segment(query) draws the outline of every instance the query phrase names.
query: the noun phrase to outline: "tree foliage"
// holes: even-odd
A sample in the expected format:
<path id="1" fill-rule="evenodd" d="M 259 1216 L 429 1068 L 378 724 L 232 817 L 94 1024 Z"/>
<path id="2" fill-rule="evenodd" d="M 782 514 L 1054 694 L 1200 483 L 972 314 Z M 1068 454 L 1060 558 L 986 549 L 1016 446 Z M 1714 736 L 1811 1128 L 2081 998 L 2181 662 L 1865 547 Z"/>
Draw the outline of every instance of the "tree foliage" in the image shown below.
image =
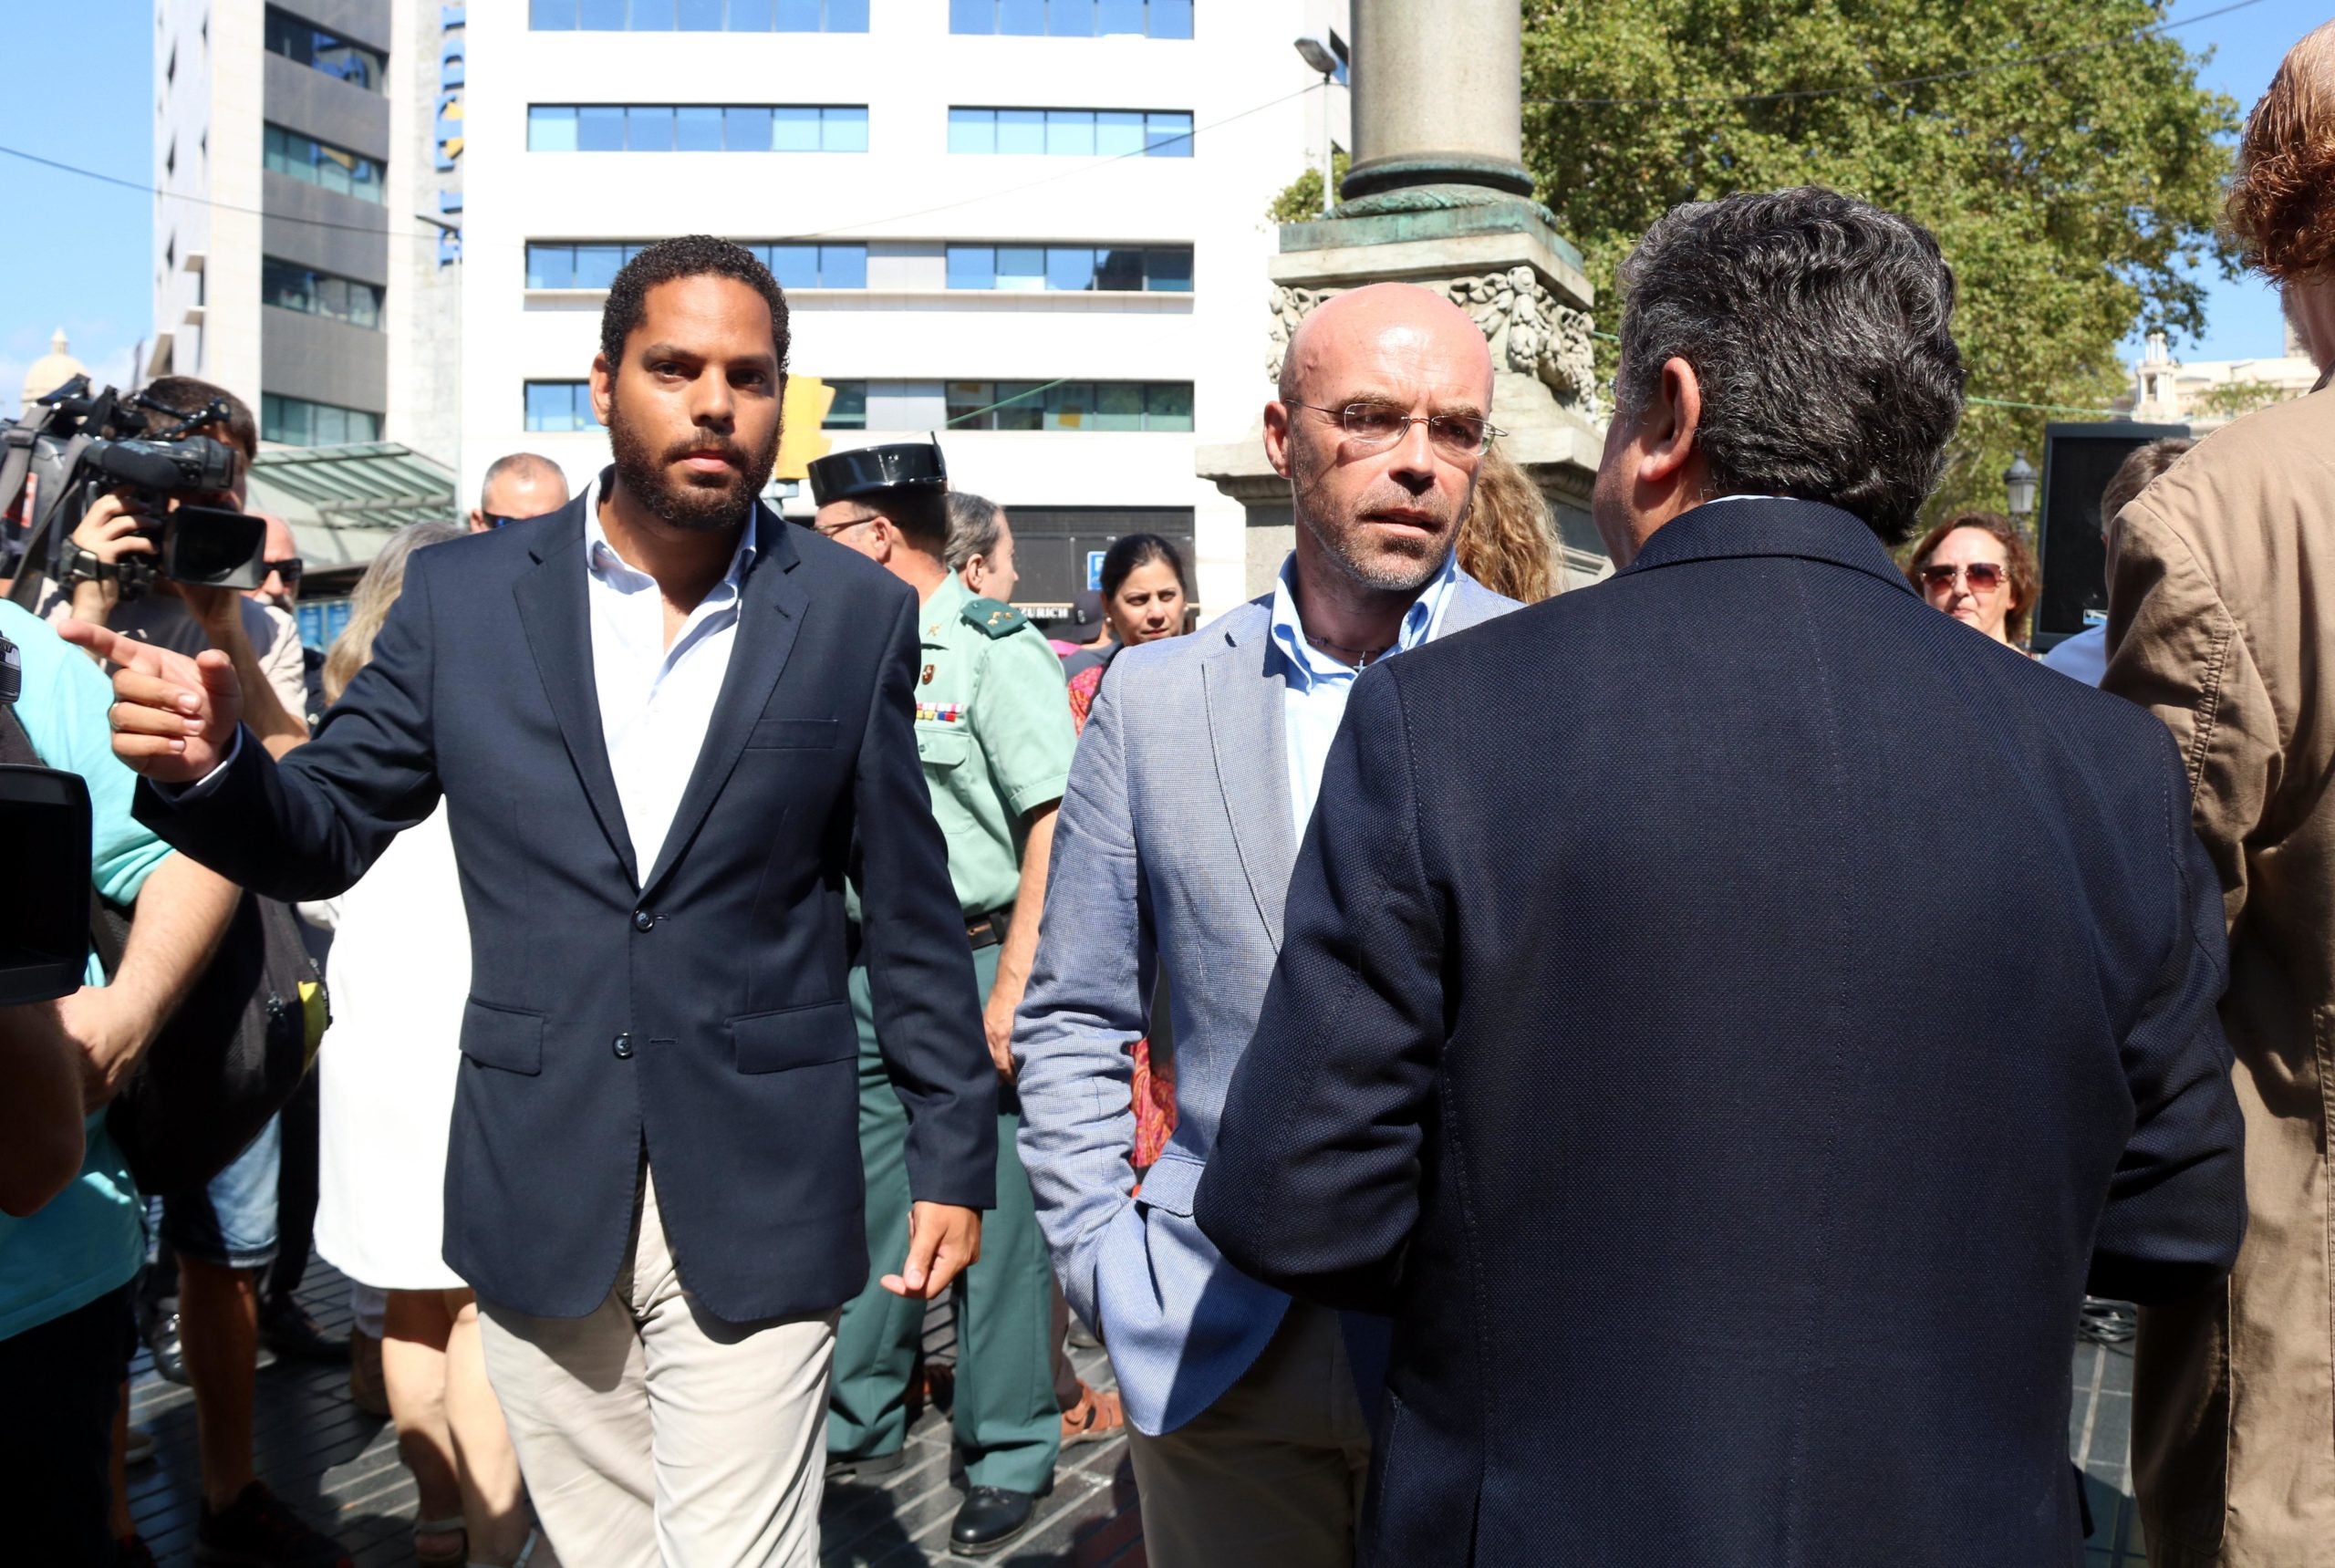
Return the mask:
<path id="1" fill-rule="evenodd" d="M 2191 400 L 2191 410 L 2200 417 L 2235 419 L 2300 395 L 2299 391 L 2261 379 L 2230 380 L 2208 387 Z"/>
<path id="2" fill-rule="evenodd" d="M 1322 175 L 1318 164 L 1309 167 L 1277 195 L 1267 209 L 1267 219 L 1275 223 L 1304 223 L 1318 219 L 1323 212 L 1323 197 Z M 1333 149 L 1333 174 L 1342 183 L 1351 161 L 1344 151 Z"/>
<path id="3" fill-rule="evenodd" d="M 1606 331 L 1620 324 L 1614 271 L 1637 236 L 1670 205 L 1740 191 L 1820 182 L 1912 215 L 1935 232 L 1960 285 L 1956 327 L 1974 400 L 2100 409 L 2124 385 L 2116 346 L 2138 325 L 2195 336 L 2204 327 L 2203 290 L 2189 270 L 2207 263 L 2231 268 L 2214 229 L 2237 106 L 2196 84 L 2197 60 L 2172 35 L 2135 35 L 2164 18 L 2164 0 L 1525 0 L 1525 157 L 1563 233 L 1583 250 Z M 1972 402 L 1957 436 L 1953 463 L 1931 508 L 2003 504 L 2000 473 L 2017 449 L 2039 461 L 2044 421 L 2078 416 Z M 1538 102 L 1534 99 L 1664 99 L 1667 102 Z"/>

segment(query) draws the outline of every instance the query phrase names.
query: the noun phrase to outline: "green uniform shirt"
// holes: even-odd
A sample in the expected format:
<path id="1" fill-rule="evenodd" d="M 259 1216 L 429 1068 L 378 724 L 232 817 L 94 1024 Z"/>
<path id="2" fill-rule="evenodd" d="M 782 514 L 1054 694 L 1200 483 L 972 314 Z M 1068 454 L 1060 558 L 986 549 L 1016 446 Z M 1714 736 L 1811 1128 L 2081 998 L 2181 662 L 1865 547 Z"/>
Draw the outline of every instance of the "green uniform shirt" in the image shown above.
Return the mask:
<path id="1" fill-rule="evenodd" d="M 970 918 L 1012 904 L 1019 888 L 1021 851 L 1028 812 L 1061 799 L 1076 741 L 1061 660 L 1038 629 L 1001 602 L 974 597 L 953 571 L 922 605 L 915 730 L 934 814 L 947 842 L 951 879 L 962 911 Z"/>

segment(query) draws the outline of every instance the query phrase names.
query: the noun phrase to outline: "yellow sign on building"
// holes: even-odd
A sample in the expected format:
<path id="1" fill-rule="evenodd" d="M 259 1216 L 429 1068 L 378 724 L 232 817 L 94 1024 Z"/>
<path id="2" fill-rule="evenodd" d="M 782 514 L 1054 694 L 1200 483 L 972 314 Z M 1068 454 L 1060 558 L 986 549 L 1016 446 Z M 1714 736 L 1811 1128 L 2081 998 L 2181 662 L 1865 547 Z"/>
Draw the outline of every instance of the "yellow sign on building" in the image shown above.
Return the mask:
<path id="1" fill-rule="evenodd" d="M 782 433 L 773 472 L 774 479 L 800 481 L 807 476 L 808 463 L 830 452 L 832 443 L 821 431 L 835 398 L 835 390 L 815 376 L 794 375 L 788 378 L 782 404 Z"/>

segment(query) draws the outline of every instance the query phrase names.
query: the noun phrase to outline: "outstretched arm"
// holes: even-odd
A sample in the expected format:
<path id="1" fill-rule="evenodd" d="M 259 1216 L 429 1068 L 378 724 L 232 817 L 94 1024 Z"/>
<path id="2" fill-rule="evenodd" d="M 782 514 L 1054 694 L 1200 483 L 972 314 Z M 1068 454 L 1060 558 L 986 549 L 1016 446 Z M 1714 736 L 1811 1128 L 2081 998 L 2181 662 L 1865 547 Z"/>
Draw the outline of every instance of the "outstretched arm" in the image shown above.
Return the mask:
<path id="1" fill-rule="evenodd" d="M 66 1030 L 83 1053 L 83 1104 L 91 1111 L 110 1101 L 208 963 L 236 908 L 241 890 L 182 854 L 163 859 L 145 878 L 118 970 L 109 984 L 82 988 L 58 1003 Z"/>
<path id="2" fill-rule="evenodd" d="M 241 724 L 244 691 L 229 656 L 213 649 L 192 659 L 76 621 L 59 627 L 65 638 L 119 665 L 110 715 L 116 755 L 142 776 L 135 815 L 168 841 L 242 887 L 286 902 L 335 896 L 355 882 L 397 833 L 426 817 L 440 798 L 431 705 L 433 640 L 428 563 L 416 562 L 377 639 L 371 662 L 356 677 L 315 740 L 298 748 L 279 766 Z"/>

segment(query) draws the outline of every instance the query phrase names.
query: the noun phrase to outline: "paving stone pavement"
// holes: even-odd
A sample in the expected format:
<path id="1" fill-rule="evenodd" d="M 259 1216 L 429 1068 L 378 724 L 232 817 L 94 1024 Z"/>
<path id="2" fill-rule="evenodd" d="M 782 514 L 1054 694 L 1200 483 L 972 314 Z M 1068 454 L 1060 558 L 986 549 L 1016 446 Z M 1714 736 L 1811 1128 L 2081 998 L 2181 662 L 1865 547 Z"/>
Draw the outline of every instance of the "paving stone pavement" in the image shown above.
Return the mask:
<path id="1" fill-rule="evenodd" d="M 359 1568 L 410 1564 L 416 1492 L 396 1453 L 394 1429 L 348 1403 L 345 1370 L 281 1362 L 259 1372 L 255 1440 L 260 1475 L 309 1521 L 340 1539 Z M 907 1568 L 951 1563 L 945 1538 L 960 1498 L 945 1415 L 928 1409 L 911 1431 L 908 1465 L 876 1486 L 830 1486 L 822 1516 L 825 1568 Z M 1066 1451 L 1052 1494 L 1040 1502 L 1037 1527 L 1012 1549 L 985 1561 L 1007 1568 L 1147 1568 L 1125 1439 L 1118 1438 Z M 2070 1454 L 2083 1469 L 2094 1528 L 2085 1568 L 2146 1568 L 2132 1506 L 2130 1469 L 2131 1346 L 2079 1343 L 2074 1349 Z M 142 1349 L 133 1367 L 132 1420 L 156 1436 L 155 1459 L 130 1472 L 132 1515 L 163 1568 L 192 1568 L 197 1484 L 192 1398 L 187 1390 L 158 1378 Z M 321 1325 L 337 1335 L 348 1330 L 346 1284 L 321 1261 L 312 1267 L 301 1295 Z M 953 1354 L 953 1332 L 944 1305 L 928 1319 L 927 1349 L 939 1356 Z M 1073 1350 L 1088 1382 L 1108 1384 L 1107 1366 L 1099 1351 Z"/>
<path id="2" fill-rule="evenodd" d="M 293 1508 L 347 1546 L 358 1568 L 410 1564 L 417 1498 L 388 1422 L 358 1410 L 346 1397 L 346 1369 L 271 1361 L 264 1351 L 254 1426 L 258 1472 Z M 896 1568 L 971 1561 L 949 1557 L 946 1536 L 960 1496 L 961 1472 L 953 1475 L 947 1417 L 928 1409 L 910 1432 L 908 1464 L 877 1486 L 830 1486 L 822 1512 L 825 1568 Z M 1053 1491 L 1039 1502 L 1036 1526 L 1011 1549 L 982 1561 L 1007 1568 L 1147 1568 L 1124 1437 L 1068 1450 L 1058 1467 Z M 132 1517 L 163 1568 L 192 1568 L 199 1490 L 192 1397 L 187 1389 L 160 1379 L 142 1348 L 132 1367 L 131 1420 L 156 1437 L 154 1459 L 129 1473 Z M 347 1285 L 337 1273 L 319 1261 L 312 1266 L 299 1295 L 318 1324 L 335 1336 L 348 1330 Z M 953 1326 L 944 1303 L 927 1319 L 927 1350 L 943 1357 L 954 1354 Z M 1088 1381 L 1108 1384 L 1107 1363 L 1100 1352 L 1073 1348 L 1073 1357 Z"/>

